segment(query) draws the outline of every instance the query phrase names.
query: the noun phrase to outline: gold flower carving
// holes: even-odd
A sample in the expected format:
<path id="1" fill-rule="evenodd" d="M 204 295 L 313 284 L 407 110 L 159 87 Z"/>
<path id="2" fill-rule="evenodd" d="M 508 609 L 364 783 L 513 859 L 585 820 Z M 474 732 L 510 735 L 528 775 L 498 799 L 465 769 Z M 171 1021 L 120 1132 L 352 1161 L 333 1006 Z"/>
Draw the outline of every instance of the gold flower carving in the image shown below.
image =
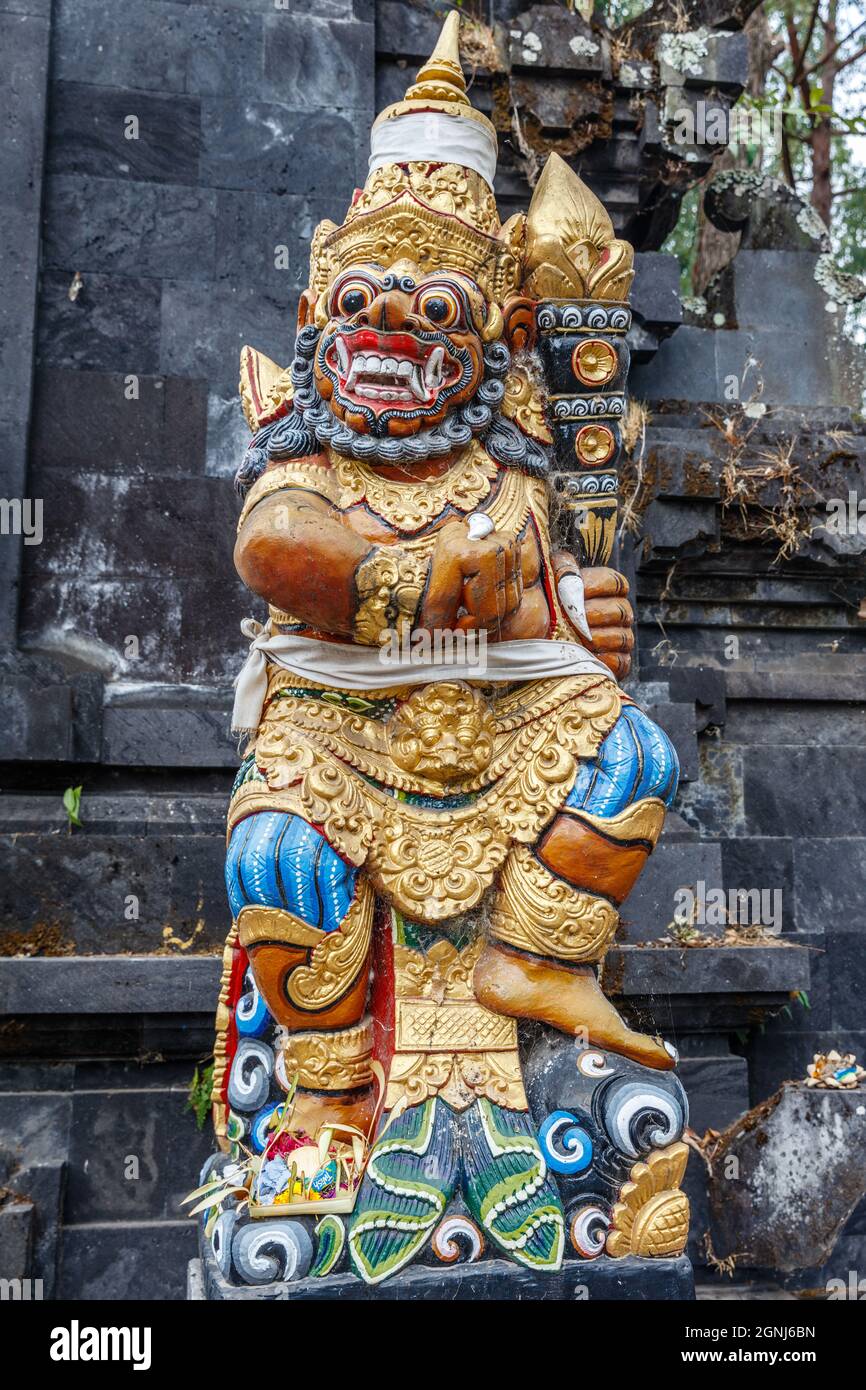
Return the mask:
<path id="1" fill-rule="evenodd" d="M 616 375 L 618 364 L 617 355 L 611 346 L 603 339 L 588 339 L 578 344 L 572 355 L 572 364 L 574 372 L 580 381 L 589 386 L 601 386 L 607 383 Z"/>
<path id="2" fill-rule="evenodd" d="M 634 1165 L 613 1209 L 611 1225 L 606 1244 L 607 1254 L 616 1257 L 631 1255 L 657 1257 L 669 1257 L 681 1254 L 686 1244 L 689 1224 L 689 1200 L 679 1187 L 688 1161 L 688 1146 L 681 1141 L 652 1152 L 647 1159 Z"/>
<path id="3" fill-rule="evenodd" d="M 575 452 L 581 462 L 598 466 L 608 461 L 614 453 L 616 445 L 613 433 L 605 425 L 586 425 L 578 432 L 575 442 Z"/>

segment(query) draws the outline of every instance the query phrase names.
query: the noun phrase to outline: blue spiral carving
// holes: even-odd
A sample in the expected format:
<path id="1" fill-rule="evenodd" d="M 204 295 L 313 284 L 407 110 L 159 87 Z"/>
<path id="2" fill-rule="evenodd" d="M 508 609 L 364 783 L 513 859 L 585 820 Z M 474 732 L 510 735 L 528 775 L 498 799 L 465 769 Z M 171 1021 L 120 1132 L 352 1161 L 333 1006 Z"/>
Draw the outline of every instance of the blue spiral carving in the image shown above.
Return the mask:
<path id="1" fill-rule="evenodd" d="M 577 1123 L 577 1117 L 568 1111 L 557 1110 L 546 1118 L 539 1131 L 539 1142 L 544 1156 L 550 1169 L 559 1174 L 572 1176 L 581 1173 L 591 1166 L 593 1155 L 593 1147 L 590 1135 Z"/>
<path id="2" fill-rule="evenodd" d="M 619 1077 L 599 1088 L 593 1099 L 593 1113 L 616 1149 L 634 1159 L 658 1147 L 669 1145 L 680 1138 L 688 1120 L 688 1106 L 684 1090 L 676 1076 L 660 1074 L 652 1078 Z"/>
<path id="3" fill-rule="evenodd" d="M 251 971 L 248 971 L 246 981 L 248 988 L 237 1002 L 235 1018 L 238 1032 L 241 1036 L 259 1037 L 263 1035 L 271 1021 L 271 1016 L 257 986 Z"/>
<path id="4" fill-rule="evenodd" d="M 251 1126 L 251 1135 L 252 1145 L 256 1152 L 263 1153 L 270 1137 L 269 1126 L 274 1113 L 282 1108 L 282 1101 L 264 1106 L 253 1119 Z"/>

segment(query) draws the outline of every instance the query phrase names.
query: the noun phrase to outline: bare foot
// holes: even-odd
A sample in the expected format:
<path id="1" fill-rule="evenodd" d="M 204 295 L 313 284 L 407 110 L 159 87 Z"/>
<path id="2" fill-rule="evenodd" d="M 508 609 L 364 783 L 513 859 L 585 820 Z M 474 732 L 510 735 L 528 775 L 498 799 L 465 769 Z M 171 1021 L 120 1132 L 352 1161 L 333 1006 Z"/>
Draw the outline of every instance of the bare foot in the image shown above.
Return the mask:
<path id="1" fill-rule="evenodd" d="M 493 1011 L 515 1017 L 538 1019 L 572 1036 L 581 1028 L 586 1030 L 589 1041 L 600 1048 L 610 1050 L 654 1069 L 669 1070 L 676 1065 L 676 1056 L 662 1040 L 630 1030 L 601 989 L 591 967 L 566 968 L 546 962 L 530 960 L 488 943 L 478 960 L 474 974 L 474 989 L 478 1002 Z"/>

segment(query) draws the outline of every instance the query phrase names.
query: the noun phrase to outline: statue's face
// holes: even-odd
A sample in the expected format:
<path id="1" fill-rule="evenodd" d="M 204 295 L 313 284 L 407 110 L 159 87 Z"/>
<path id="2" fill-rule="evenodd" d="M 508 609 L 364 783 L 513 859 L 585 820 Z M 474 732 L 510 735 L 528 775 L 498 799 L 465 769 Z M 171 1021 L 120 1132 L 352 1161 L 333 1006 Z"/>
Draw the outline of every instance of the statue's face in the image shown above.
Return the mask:
<path id="1" fill-rule="evenodd" d="M 469 278 L 454 272 L 421 273 L 412 263 L 403 261 L 388 269 L 367 265 L 348 268 L 332 283 L 326 305 L 328 319 L 316 354 L 315 371 L 318 390 L 336 416 L 356 432 L 404 437 L 439 424 L 451 410 L 468 402 L 484 378 L 482 333 L 488 321 L 489 308 L 479 287 Z"/>

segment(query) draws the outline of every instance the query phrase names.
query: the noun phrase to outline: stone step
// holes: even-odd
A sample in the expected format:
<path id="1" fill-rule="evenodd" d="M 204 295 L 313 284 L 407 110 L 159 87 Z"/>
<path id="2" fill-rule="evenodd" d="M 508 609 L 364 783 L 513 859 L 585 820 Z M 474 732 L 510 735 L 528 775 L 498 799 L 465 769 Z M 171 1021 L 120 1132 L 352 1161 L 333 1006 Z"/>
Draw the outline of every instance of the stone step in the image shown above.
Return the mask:
<path id="1" fill-rule="evenodd" d="M 105 956 L 40 958 L 0 958 L 0 1015 L 19 1015 L 213 1014 L 221 972 L 221 956 Z M 613 995 L 642 996 L 663 993 L 682 995 L 706 993 L 762 994 L 807 989 L 809 980 L 808 949 L 785 942 L 766 946 L 675 947 L 619 945 L 611 949 L 605 963 L 605 986 Z"/>
<path id="2" fill-rule="evenodd" d="M 808 948 L 785 941 L 768 945 L 722 946 L 615 946 L 607 955 L 604 971 L 605 989 L 614 996 L 652 996 L 665 993 L 675 996 L 700 995 L 789 995 L 792 991 L 808 989 L 810 976 Z"/>
<path id="3" fill-rule="evenodd" d="M 47 958 L 0 958 L 0 1015 L 64 1014 L 212 1014 L 215 1010 L 221 971 L 221 956 L 160 957 L 149 955 L 104 955 L 100 956 Z"/>
<path id="4" fill-rule="evenodd" d="M 181 835 L 224 834 L 230 782 L 226 777 L 226 790 L 201 793 L 149 793 L 143 790 L 127 793 L 83 792 L 80 814 L 83 824 L 75 838 L 91 834 L 139 836 L 161 834 L 167 831 Z M 60 796 L 55 793 L 13 793 L 0 796 L 0 834 L 32 834 L 69 833 L 68 818 Z"/>
<path id="5" fill-rule="evenodd" d="M 200 1244 L 200 1258 L 190 1270 L 188 1288 L 210 1300 L 243 1302 L 283 1300 L 300 1301 L 360 1300 L 417 1301 L 433 1298 L 451 1302 L 495 1300 L 572 1301 L 583 1299 L 613 1301 L 693 1301 L 694 1291 L 692 1266 L 686 1257 L 613 1259 L 604 1255 L 592 1261 L 566 1258 L 558 1272 L 539 1273 L 507 1260 L 491 1259 L 447 1267 L 411 1265 L 380 1284 L 372 1287 L 350 1273 L 306 1278 L 293 1283 L 277 1282 L 255 1286 L 230 1285 L 221 1275 L 208 1245 Z"/>
<path id="6" fill-rule="evenodd" d="M 54 955 L 162 951 L 183 956 L 187 951 L 220 950 L 230 923 L 222 872 L 225 852 L 224 816 L 229 787 L 223 795 L 205 799 L 162 798 L 154 822 L 145 821 L 135 798 L 82 797 L 82 827 L 69 833 L 59 795 L 16 799 L 0 820 L 0 843 L 7 870 L 0 887 L 0 949 L 11 955 Z"/>

